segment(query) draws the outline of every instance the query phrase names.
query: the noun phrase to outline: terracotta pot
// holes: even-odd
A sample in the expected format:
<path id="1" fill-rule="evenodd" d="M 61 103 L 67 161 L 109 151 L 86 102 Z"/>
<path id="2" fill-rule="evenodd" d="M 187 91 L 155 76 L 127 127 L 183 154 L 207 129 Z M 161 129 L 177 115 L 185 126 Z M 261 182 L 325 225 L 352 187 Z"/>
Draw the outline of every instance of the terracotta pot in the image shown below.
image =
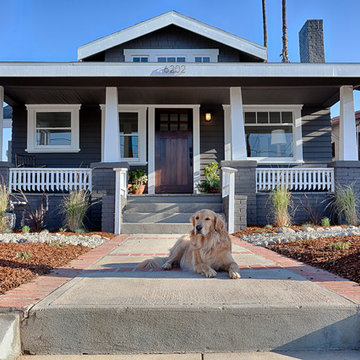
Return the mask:
<path id="1" fill-rule="evenodd" d="M 138 194 L 136 195 L 141 194 L 143 194 L 145 189 L 145 185 L 140 185 L 138 189 L 135 190 L 134 188 L 132 191 L 133 194 Z"/>
<path id="2" fill-rule="evenodd" d="M 209 193 L 220 193 L 220 189 L 210 188 L 209 191 Z"/>

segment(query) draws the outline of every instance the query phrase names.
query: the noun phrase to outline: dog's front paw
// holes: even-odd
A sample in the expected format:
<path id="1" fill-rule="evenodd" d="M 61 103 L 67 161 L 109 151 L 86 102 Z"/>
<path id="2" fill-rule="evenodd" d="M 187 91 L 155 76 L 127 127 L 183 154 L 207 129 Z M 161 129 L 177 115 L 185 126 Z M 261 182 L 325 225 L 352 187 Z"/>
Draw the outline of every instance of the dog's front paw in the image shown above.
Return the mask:
<path id="1" fill-rule="evenodd" d="M 203 275 L 208 278 L 212 278 L 216 277 L 217 273 L 214 269 L 209 269 L 208 271 L 204 271 Z"/>
<path id="2" fill-rule="evenodd" d="M 239 273 L 235 271 L 229 271 L 229 277 L 232 279 L 239 279 L 241 277 Z"/>
<path id="3" fill-rule="evenodd" d="M 167 262 L 166 262 L 162 265 L 162 269 L 165 270 L 170 270 L 172 267 L 171 263 Z"/>

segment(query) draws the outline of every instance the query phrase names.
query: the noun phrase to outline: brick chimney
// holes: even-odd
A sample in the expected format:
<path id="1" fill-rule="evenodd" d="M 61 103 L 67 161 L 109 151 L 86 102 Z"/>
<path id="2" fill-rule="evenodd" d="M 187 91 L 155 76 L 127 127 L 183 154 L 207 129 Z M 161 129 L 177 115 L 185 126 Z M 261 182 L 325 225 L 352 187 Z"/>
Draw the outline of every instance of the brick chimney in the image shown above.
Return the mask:
<path id="1" fill-rule="evenodd" d="M 300 62 L 304 63 L 324 63 L 325 61 L 324 45 L 323 28 L 323 19 L 317 20 L 307 20 L 303 26 L 299 33 Z"/>

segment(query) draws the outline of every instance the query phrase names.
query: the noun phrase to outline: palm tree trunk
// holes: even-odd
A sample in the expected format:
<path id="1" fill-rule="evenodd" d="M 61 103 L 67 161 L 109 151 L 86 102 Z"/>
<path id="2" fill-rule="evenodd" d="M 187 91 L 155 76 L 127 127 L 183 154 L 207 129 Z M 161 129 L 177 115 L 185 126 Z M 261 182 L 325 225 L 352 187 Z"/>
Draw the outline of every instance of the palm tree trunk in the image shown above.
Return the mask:
<path id="1" fill-rule="evenodd" d="M 262 0 L 262 4 L 263 22 L 263 31 L 264 43 L 264 47 L 267 47 L 267 26 L 266 9 L 266 0 Z"/>
<path id="2" fill-rule="evenodd" d="M 282 33 L 283 33 L 282 37 L 283 47 L 281 57 L 282 55 L 282 62 L 286 63 L 289 62 L 288 54 L 287 41 L 287 32 L 286 13 L 286 0 L 282 0 Z"/>

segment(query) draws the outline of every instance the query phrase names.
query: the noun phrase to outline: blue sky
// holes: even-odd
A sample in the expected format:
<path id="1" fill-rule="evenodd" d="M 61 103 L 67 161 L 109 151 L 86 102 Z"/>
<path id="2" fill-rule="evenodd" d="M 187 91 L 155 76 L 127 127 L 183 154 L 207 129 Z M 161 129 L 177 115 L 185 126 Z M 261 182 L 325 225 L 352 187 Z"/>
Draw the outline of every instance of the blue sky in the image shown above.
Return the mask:
<path id="1" fill-rule="evenodd" d="M 134 1 L 112 0 L 1 0 L 1 12 L 2 30 L 0 34 L 0 61 L 76 61 L 77 47 L 93 40 L 170 10 L 174 10 L 262 45 L 263 42 L 261 0 L 152 0 L 140 0 Z M 360 0 L 287 0 L 288 42 L 290 62 L 299 62 L 298 33 L 306 19 L 324 19 L 325 52 L 326 62 L 360 62 L 360 43 L 359 28 Z M 279 62 L 282 47 L 281 36 L 281 0 L 267 0 L 268 42 L 268 54 L 269 62 Z M 355 92 L 356 109 L 360 109 L 360 99 L 359 92 Z M 339 115 L 339 107 L 335 105 L 332 111 L 333 116 Z"/>

